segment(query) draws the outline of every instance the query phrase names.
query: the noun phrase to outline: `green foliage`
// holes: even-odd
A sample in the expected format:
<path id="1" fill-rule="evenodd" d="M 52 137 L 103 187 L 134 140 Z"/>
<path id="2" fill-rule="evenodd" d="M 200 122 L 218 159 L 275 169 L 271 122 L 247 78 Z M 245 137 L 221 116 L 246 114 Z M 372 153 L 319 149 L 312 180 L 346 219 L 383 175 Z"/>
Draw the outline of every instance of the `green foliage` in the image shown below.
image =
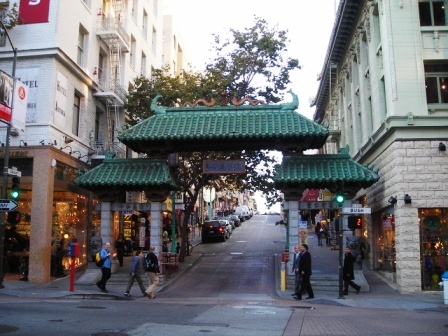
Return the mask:
<path id="1" fill-rule="evenodd" d="M 222 76 L 223 80 L 227 85 L 229 97 L 235 97 L 239 99 L 246 97 L 255 99 L 262 98 L 269 103 L 276 103 L 282 100 L 290 80 L 290 72 L 301 67 L 297 59 L 285 58 L 288 40 L 287 31 L 270 28 L 265 20 L 255 16 L 255 22 L 253 26 L 242 31 L 230 29 L 231 37 L 221 42 L 220 36 L 215 36 L 214 52 L 217 56 L 207 67 L 207 71 L 213 74 Z"/>

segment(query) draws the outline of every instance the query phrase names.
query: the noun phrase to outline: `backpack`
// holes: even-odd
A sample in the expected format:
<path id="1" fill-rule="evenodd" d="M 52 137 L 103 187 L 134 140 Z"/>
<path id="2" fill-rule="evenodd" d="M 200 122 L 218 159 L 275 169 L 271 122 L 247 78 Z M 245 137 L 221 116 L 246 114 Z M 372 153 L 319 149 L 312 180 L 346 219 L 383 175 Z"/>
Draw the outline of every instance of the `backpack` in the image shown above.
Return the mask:
<path id="1" fill-rule="evenodd" d="M 101 251 L 98 251 L 95 255 L 95 262 L 96 266 L 101 267 L 103 266 L 105 259 L 101 259 L 101 254 L 100 256 Z"/>
<path id="2" fill-rule="evenodd" d="M 153 257 L 152 259 L 150 253 L 148 253 L 144 255 L 144 267 L 146 272 L 155 272 L 156 270 L 156 266 L 154 262 L 154 261 Z"/>

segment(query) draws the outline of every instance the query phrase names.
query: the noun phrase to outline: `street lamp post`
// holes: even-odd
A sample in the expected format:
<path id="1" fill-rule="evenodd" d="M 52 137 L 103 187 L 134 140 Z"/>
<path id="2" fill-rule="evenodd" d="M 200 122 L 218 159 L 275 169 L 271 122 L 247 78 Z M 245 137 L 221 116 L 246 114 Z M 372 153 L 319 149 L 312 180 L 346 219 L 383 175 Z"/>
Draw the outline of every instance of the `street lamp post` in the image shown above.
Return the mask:
<path id="1" fill-rule="evenodd" d="M 2 199 L 7 199 L 8 170 L 9 166 L 9 154 L 10 140 L 11 126 L 10 121 L 7 125 L 7 129 L 5 143 L 3 171 L 2 182 L 2 194 L 1 192 Z M 4 278 L 4 256 L 5 236 L 5 232 L 6 214 L 3 210 L 0 214 L 0 289 L 5 287 L 4 286 L 3 282 Z M 13 50 L 13 65 L 12 69 L 13 87 L 13 91 L 14 93 L 15 87 L 15 82 L 14 80 L 16 67 L 17 55 L 17 49 L 13 45 L 10 38 L 6 28 L 4 24 L 0 20 L 0 24 Z M 14 94 L 13 94 L 11 106 L 12 111 L 14 107 Z"/>

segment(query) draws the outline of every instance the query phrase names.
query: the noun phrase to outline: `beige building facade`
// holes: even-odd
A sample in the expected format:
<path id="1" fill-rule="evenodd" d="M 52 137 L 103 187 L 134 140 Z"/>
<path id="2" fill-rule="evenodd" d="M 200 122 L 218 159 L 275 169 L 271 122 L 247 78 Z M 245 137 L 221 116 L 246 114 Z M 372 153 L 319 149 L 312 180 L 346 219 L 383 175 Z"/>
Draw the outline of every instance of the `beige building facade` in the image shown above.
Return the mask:
<path id="1" fill-rule="evenodd" d="M 315 101 L 316 105 L 315 120 L 328 126 L 331 134 L 322 152 L 335 154 L 339 148 L 349 146 L 351 157 L 378 172 L 381 180 L 366 190 L 361 190 L 352 199 L 372 209 L 372 215 L 364 215 L 362 230 L 356 230 L 354 234 L 360 236 L 366 247 L 366 258 L 363 265 L 382 274 L 403 293 L 412 293 L 424 291 L 440 291 L 441 274 L 448 270 L 448 184 L 446 180 L 448 169 L 448 156 L 446 149 L 448 138 L 448 46 L 448 19 L 446 1 L 416 0 L 366 0 L 362 1 L 341 0 L 321 77 L 321 81 Z"/>

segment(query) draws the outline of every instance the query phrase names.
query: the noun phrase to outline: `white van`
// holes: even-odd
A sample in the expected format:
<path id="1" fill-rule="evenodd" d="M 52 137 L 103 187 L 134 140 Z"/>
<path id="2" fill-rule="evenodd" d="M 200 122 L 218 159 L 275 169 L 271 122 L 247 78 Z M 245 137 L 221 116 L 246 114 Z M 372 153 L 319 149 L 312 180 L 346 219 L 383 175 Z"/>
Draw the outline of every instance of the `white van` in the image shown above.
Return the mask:
<path id="1" fill-rule="evenodd" d="M 249 211 L 248 206 L 244 205 L 243 206 L 237 207 L 235 209 L 235 213 L 237 214 L 241 213 L 242 215 L 245 219 L 249 219 L 250 218 L 250 214 Z"/>

